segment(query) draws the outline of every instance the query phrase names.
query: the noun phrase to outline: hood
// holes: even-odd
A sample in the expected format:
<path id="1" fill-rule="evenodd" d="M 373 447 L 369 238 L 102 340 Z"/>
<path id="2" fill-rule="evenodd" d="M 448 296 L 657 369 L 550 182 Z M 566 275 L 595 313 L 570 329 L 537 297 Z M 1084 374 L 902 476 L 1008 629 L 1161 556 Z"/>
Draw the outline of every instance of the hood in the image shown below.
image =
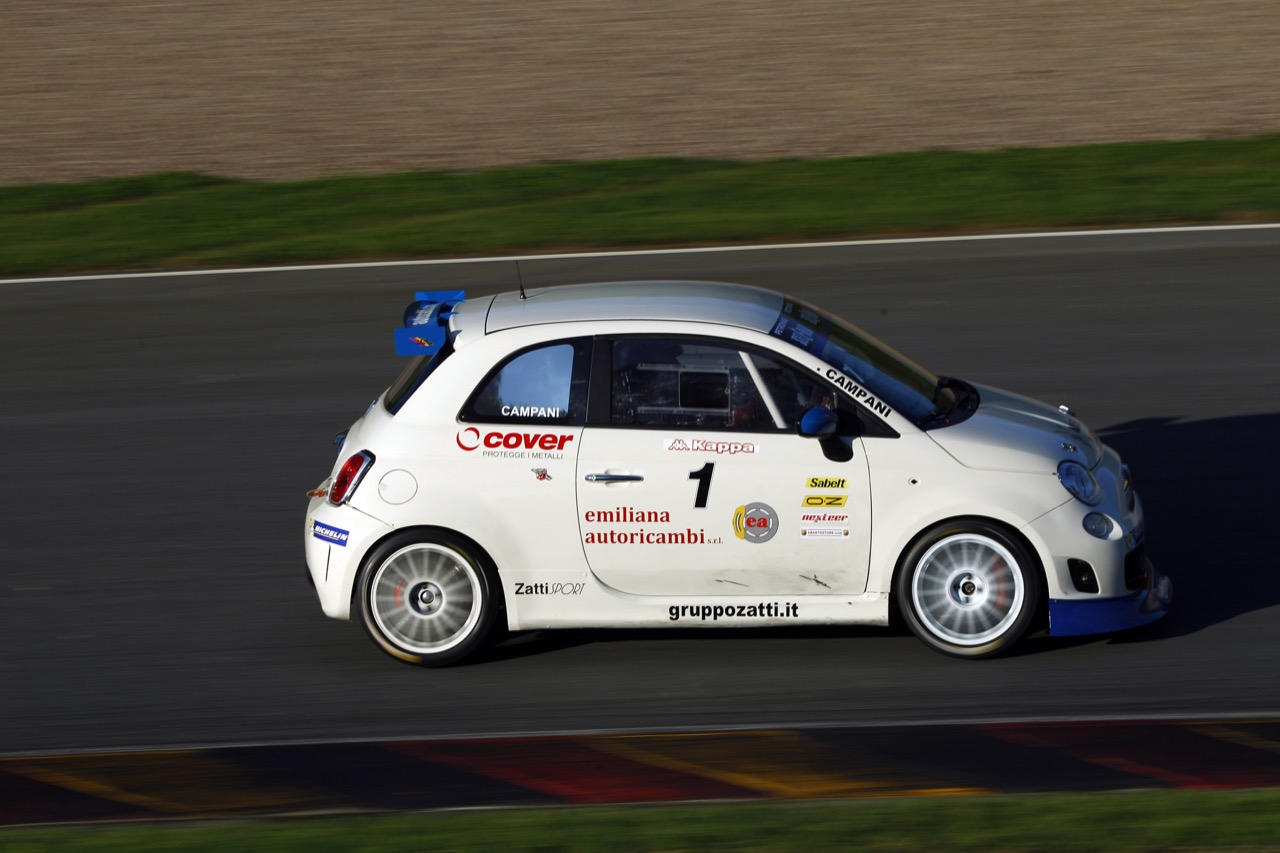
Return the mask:
<path id="1" fill-rule="evenodd" d="M 1040 401 L 985 386 L 977 385 L 980 403 L 974 414 L 957 425 L 931 430 L 927 434 L 941 447 L 962 464 L 970 468 L 1050 473 L 1064 460 L 1074 460 L 1091 470 L 1099 461 L 1102 453 L 1099 443 L 1086 426 L 1074 417 Z"/>

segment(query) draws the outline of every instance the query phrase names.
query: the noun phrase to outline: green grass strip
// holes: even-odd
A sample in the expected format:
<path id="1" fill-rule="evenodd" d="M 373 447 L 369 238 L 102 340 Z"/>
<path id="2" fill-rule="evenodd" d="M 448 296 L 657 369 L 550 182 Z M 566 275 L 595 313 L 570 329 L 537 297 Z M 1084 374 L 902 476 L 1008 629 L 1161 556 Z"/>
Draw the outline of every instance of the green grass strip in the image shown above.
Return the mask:
<path id="1" fill-rule="evenodd" d="M 745 162 L 664 159 L 551 165 L 472 172 L 340 177 L 294 182 L 252 182 L 186 174 L 167 174 L 73 184 L 34 184 L 0 187 L 0 275 L 13 276 L 71 272 L 191 268 L 641 247 L 1146 224 L 1280 221 L 1280 134 L 1252 139 L 1121 144 L 980 152 L 923 152 L 840 159 Z"/>
<path id="2" fill-rule="evenodd" d="M 307 852 L 404 850 L 461 851 L 636 851 L 788 851 L 855 850 L 864 853 L 919 850 L 988 851 L 1241 851 L 1280 850 L 1280 790 L 1212 792 L 1119 792 L 1086 794 L 672 806 L 567 808 L 406 814 L 381 816 L 274 819 L 35 828 L 0 830 L 0 846 L 10 853 L 41 850 L 154 851 L 298 850 Z"/>

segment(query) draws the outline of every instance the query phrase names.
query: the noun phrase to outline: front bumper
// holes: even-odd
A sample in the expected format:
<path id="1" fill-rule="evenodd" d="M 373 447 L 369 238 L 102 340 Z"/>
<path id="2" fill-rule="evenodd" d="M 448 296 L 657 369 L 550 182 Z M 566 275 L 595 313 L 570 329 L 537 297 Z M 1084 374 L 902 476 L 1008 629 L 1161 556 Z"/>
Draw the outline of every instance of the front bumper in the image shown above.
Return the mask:
<path id="1" fill-rule="evenodd" d="M 1145 565 L 1148 582 L 1146 587 L 1122 598 L 1094 599 L 1049 599 L 1050 636 L 1076 636 L 1117 632 L 1146 625 L 1163 617 L 1168 611 L 1172 594 L 1172 584 L 1169 578 L 1158 571 L 1150 561 L 1146 560 Z"/>

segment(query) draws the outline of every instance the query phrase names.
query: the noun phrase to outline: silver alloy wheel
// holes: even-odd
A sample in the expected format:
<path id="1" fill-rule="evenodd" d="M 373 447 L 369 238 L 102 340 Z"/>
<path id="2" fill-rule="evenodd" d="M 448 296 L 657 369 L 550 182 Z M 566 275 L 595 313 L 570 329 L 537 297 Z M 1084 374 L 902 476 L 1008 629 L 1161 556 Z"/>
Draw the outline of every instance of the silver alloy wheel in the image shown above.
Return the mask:
<path id="1" fill-rule="evenodd" d="M 451 548 L 431 543 L 418 543 L 399 549 L 379 565 L 368 587 L 368 599 L 370 610 L 380 632 L 392 643 L 404 651 L 416 654 L 438 654 L 454 647 L 473 633 L 481 617 L 483 586 L 475 568 L 469 560 Z"/>
<path id="2" fill-rule="evenodd" d="M 932 545 L 920 558 L 913 570 L 910 589 L 915 610 L 927 630 L 946 642 L 960 646 L 978 646 L 996 639 L 1009 630 L 1023 610 L 1026 591 L 1022 572 L 1016 559 L 1004 545 L 986 536 L 973 533 L 960 533 L 945 537 Z"/>

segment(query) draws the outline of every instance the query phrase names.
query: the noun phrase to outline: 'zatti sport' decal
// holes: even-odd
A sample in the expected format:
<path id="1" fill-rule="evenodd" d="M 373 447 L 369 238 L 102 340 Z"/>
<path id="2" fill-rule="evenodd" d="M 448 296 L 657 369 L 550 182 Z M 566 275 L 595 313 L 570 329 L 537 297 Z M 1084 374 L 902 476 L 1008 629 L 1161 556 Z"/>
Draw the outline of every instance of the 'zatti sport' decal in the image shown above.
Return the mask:
<path id="1" fill-rule="evenodd" d="M 585 583 L 579 582 L 575 583 L 545 582 L 532 583 L 516 582 L 513 594 L 518 595 L 547 596 L 579 596 L 585 588 Z"/>

